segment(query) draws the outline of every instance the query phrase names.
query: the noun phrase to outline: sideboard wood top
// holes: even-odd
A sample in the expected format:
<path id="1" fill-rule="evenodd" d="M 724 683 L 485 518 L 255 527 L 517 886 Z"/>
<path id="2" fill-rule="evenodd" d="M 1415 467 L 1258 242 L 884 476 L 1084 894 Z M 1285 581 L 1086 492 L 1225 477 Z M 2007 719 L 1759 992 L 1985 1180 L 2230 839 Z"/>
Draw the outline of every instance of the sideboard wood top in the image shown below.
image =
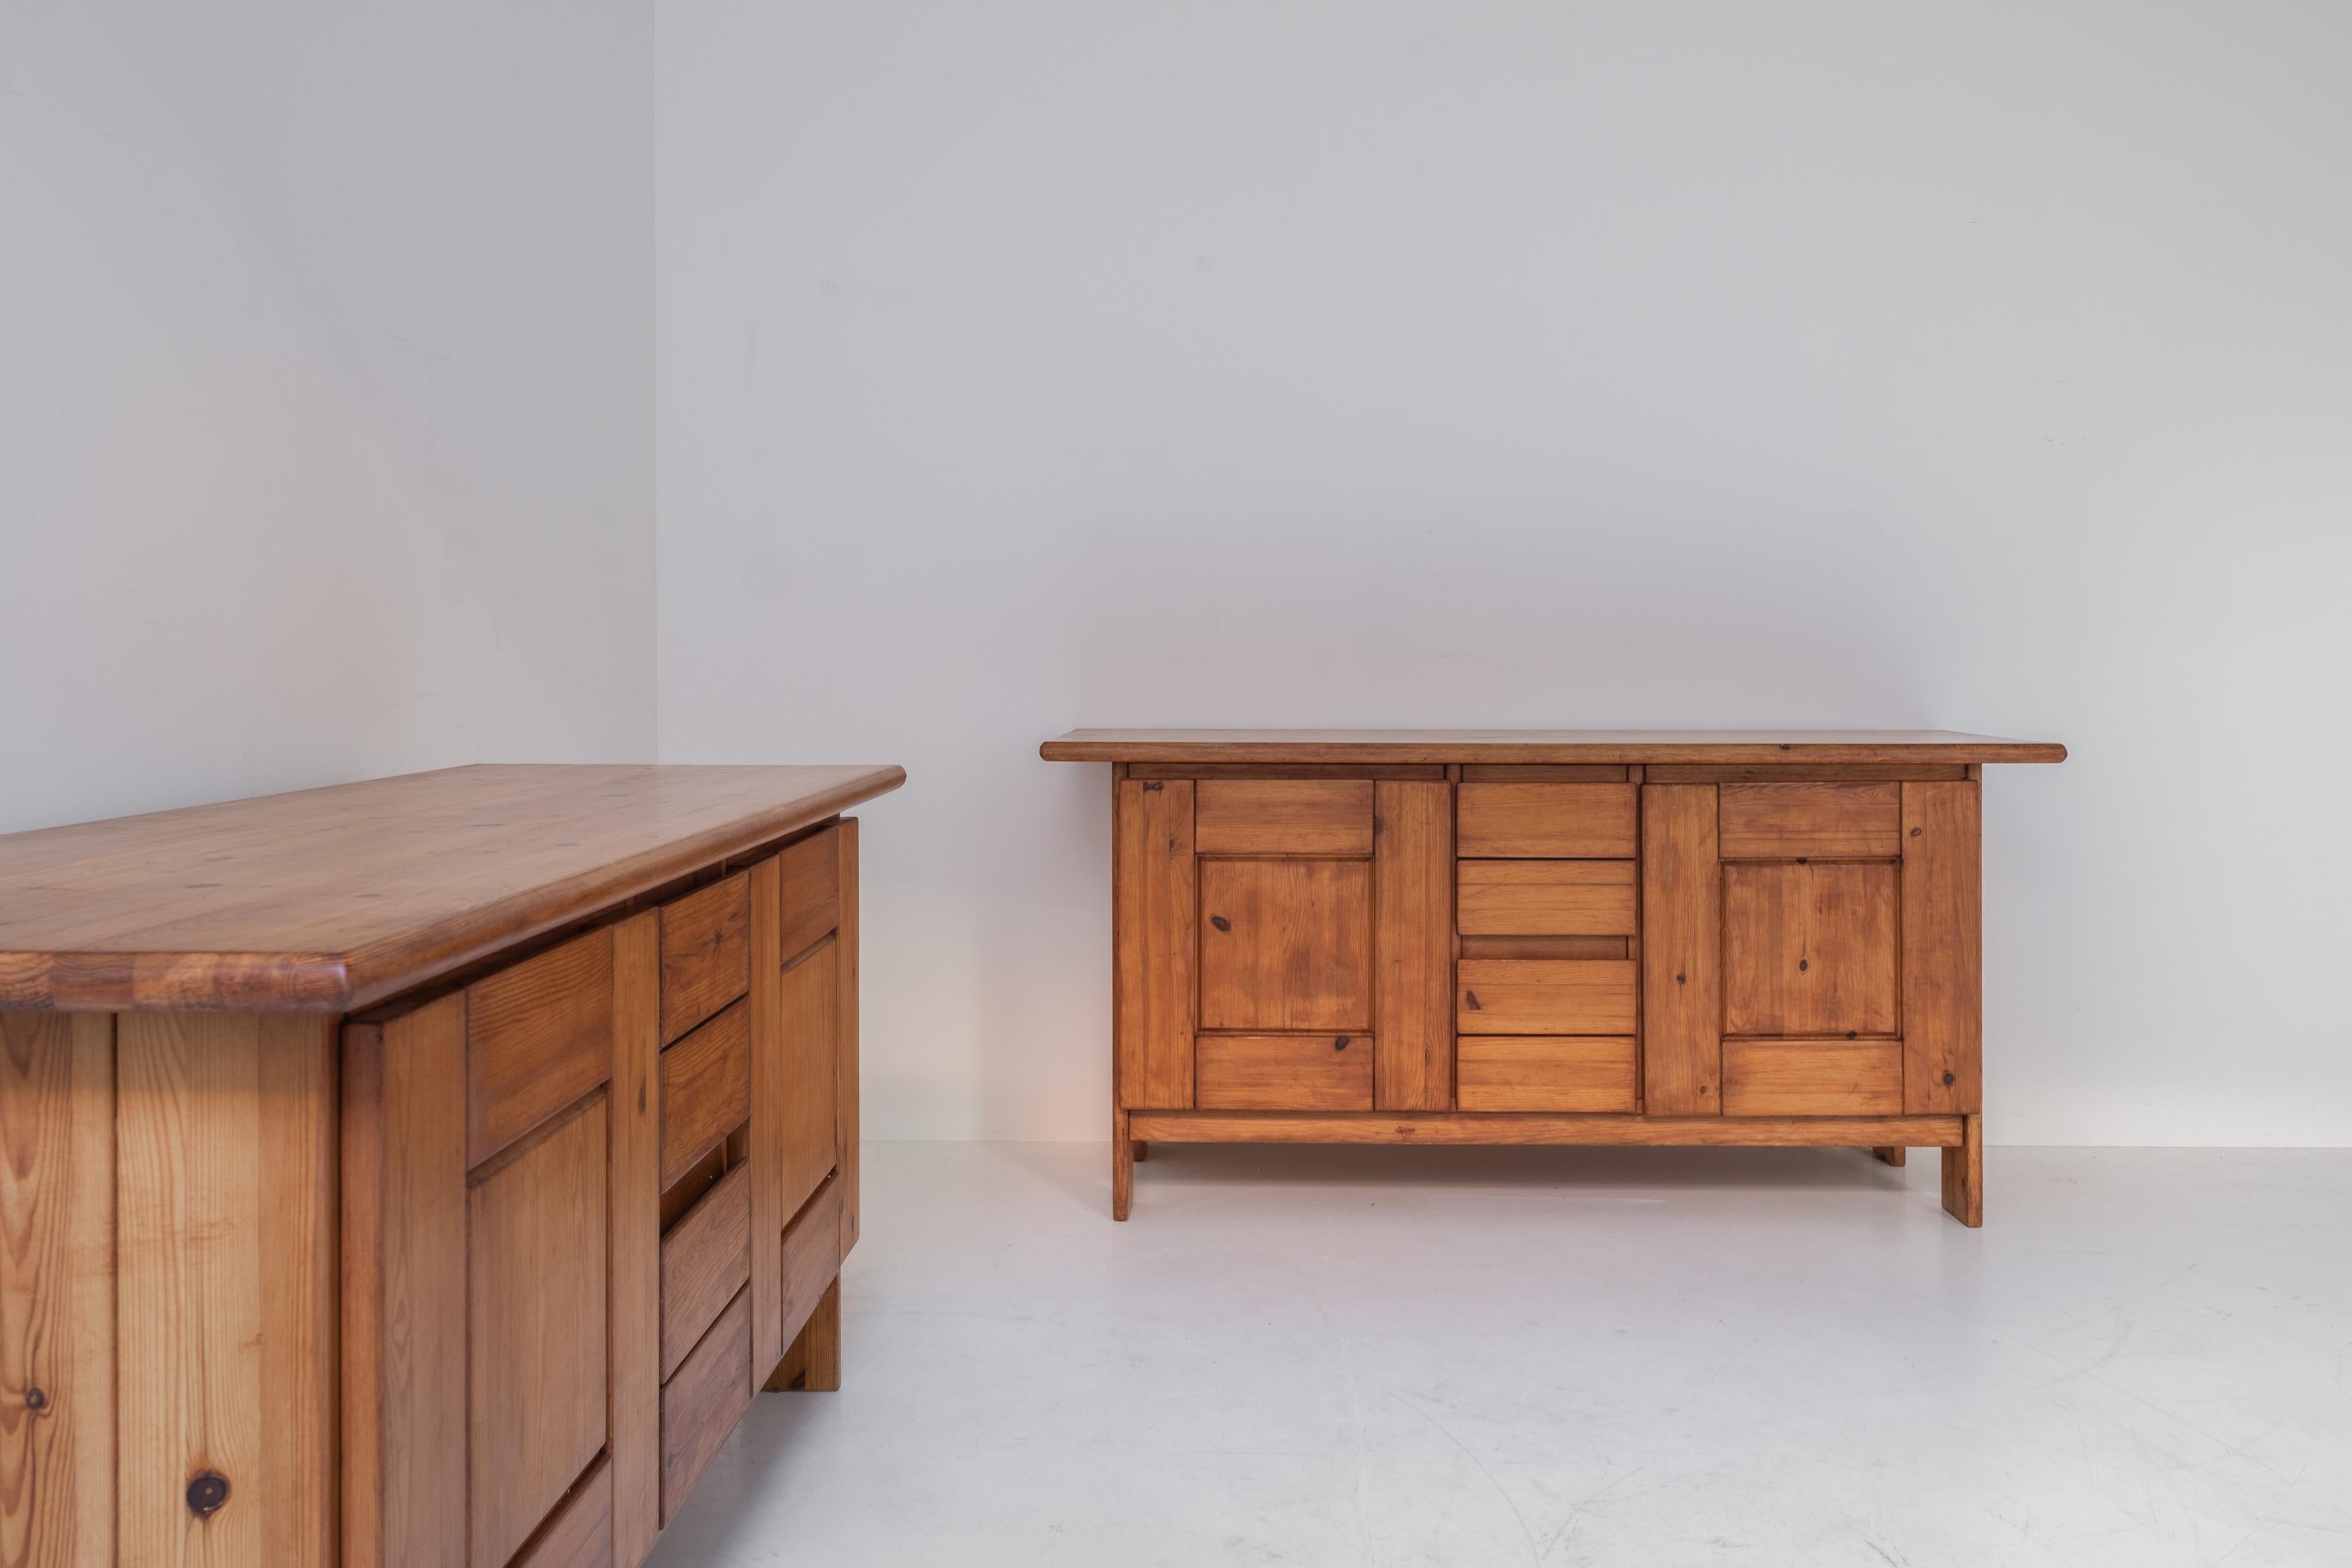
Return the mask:
<path id="1" fill-rule="evenodd" d="M 0 837 L 0 1007 L 90 1010 L 352 1011 L 416 986 L 898 787 L 906 774 L 897 766 L 476 765 Z"/>
<path id="2" fill-rule="evenodd" d="M 1145 762 L 1158 763 L 1766 763 L 1874 764 L 2058 763 L 2067 756 L 2063 745 L 1942 731 L 1654 731 L 1080 729 L 1044 743 L 1040 754 L 1048 761 Z"/>

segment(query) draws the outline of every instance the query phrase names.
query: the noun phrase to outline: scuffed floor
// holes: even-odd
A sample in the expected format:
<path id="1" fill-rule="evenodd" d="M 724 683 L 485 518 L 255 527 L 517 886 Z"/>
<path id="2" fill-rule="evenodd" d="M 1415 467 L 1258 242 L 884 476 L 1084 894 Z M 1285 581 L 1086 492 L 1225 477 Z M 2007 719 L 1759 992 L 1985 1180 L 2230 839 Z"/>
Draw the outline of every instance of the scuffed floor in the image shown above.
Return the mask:
<path id="1" fill-rule="evenodd" d="M 761 1397 L 656 1553 L 657 1568 L 792 1564 L 1054 1568 L 1226 1564 L 1801 1564 L 1806 1567 L 2352 1563 L 2352 1152 L 1989 1150 L 1986 1229 L 1969 1233 L 1941 1214 L 1933 1151 L 1894 1171 L 1853 1151 L 1157 1149 L 1139 1170 L 1134 1221 L 1108 1221 L 1107 1150 L 1097 1144 L 866 1144 L 865 1237 L 846 1267 L 844 1392 Z"/>

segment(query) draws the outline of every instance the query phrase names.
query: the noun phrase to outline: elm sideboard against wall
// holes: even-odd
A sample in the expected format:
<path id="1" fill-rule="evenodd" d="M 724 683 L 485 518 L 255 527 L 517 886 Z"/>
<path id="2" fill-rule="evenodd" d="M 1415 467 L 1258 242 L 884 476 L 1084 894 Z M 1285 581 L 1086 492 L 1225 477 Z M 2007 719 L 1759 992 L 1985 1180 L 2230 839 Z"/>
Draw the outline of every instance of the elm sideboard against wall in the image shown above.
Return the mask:
<path id="1" fill-rule="evenodd" d="M 1981 1224 L 1979 791 L 1984 763 L 2063 762 L 2063 746 L 1945 732 L 1076 731 L 1041 748 L 1046 760 L 1110 763 L 1114 797 L 1113 1216 L 1128 1216 L 1135 1161 L 1155 1142 L 1855 1145 L 1900 1164 L 1909 1146 L 1943 1150 L 1943 1204 L 1964 1225 Z"/>
<path id="2" fill-rule="evenodd" d="M 904 781 L 896 767 L 478 766 L 0 837 L 0 1563 L 378 1568 L 635 1568 L 759 1388 L 839 1386 L 838 1267 L 857 1234 L 857 823 L 837 814 Z"/>

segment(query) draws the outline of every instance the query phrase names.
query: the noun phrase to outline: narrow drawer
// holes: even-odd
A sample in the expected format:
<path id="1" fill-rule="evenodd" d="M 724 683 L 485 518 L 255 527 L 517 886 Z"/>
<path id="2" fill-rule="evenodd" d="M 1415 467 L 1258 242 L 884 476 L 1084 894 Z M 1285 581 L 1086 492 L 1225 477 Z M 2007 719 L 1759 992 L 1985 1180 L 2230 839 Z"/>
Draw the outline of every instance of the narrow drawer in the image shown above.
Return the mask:
<path id="1" fill-rule="evenodd" d="M 1322 855 L 1369 856 L 1373 852 L 1374 783 L 1370 780 L 1202 780 L 1195 788 L 1195 852 L 1204 855 Z"/>
<path id="2" fill-rule="evenodd" d="M 1458 787 L 1457 853 L 1465 858 L 1633 858 L 1636 851 L 1636 786 L 1628 784 L 1518 783 L 1465 783 Z"/>
<path id="3" fill-rule="evenodd" d="M 481 979 L 467 988 L 467 1066 L 466 1107 L 468 1167 L 479 1164 L 556 1112 L 571 1105 L 610 1077 L 614 1057 L 614 938 L 609 928 L 589 933 Z"/>
<path id="4" fill-rule="evenodd" d="M 830 1177 L 787 1226 L 782 1241 L 782 1331 L 779 1344 L 788 1345 L 796 1338 L 835 1277 L 845 1251 L 842 1237 L 844 1191 L 839 1177 Z"/>
<path id="5" fill-rule="evenodd" d="M 751 1092 L 751 1045 L 748 1002 L 738 1002 L 661 1055 L 661 1186 L 669 1188 L 749 1117 Z"/>
<path id="6" fill-rule="evenodd" d="M 749 1279 L 751 1256 L 750 1199 L 751 1165 L 742 1163 L 728 1173 L 662 1238 L 660 1251 L 661 1284 L 660 1377 L 666 1381 Z"/>
<path id="7" fill-rule="evenodd" d="M 1458 1042 L 1457 1100 L 1459 1110 L 1483 1111 L 1630 1112 L 1636 1108 L 1636 1045 L 1633 1037 L 1463 1037 Z"/>
<path id="8" fill-rule="evenodd" d="M 663 1043 L 674 1042 L 747 992 L 750 979 L 750 879 L 747 873 L 731 877 L 670 903 L 660 910 L 661 1019 Z"/>
<path id="9" fill-rule="evenodd" d="M 608 1458 L 600 1457 L 558 1507 L 528 1546 L 512 1562 L 509 1568 L 613 1568 L 612 1476 Z"/>
<path id="10" fill-rule="evenodd" d="M 1458 964 L 1457 1027 L 1460 1035 L 1629 1035 L 1635 1027 L 1635 963 L 1622 960 L 1545 961 L 1541 960 L 1465 960 Z"/>
<path id="11" fill-rule="evenodd" d="M 660 1392 L 661 1447 L 660 1518 L 666 1528 L 711 1458 L 749 1406 L 752 1395 L 750 1291 L 740 1290 Z"/>
<path id="12" fill-rule="evenodd" d="M 1636 932 L 1636 870 L 1633 860 L 1461 860 L 1458 867 L 1458 929 L 1465 935 L 1629 937 Z"/>
<path id="13" fill-rule="evenodd" d="M 1370 1037 L 1334 1033 L 1302 1035 L 1205 1036 L 1196 1038 L 1196 1106 L 1204 1110 L 1367 1110 L 1373 1109 L 1373 1046 Z"/>
<path id="14" fill-rule="evenodd" d="M 841 830 L 834 826 L 784 847 L 778 855 L 781 922 L 780 958 L 786 964 L 835 930 L 840 923 L 841 894 L 840 876 Z"/>
<path id="15" fill-rule="evenodd" d="M 1722 1110 L 1728 1116 L 1894 1115 L 1903 1112 L 1902 1049 L 1900 1041 L 1828 1039 L 1724 1040 L 1722 1047 Z"/>
<path id="16" fill-rule="evenodd" d="M 1814 858 L 1894 858 L 1901 855 L 1901 786 L 1893 783 L 1787 782 L 1783 783 L 1726 783 L 1718 790 L 1719 857 L 1727 860 Z"/>

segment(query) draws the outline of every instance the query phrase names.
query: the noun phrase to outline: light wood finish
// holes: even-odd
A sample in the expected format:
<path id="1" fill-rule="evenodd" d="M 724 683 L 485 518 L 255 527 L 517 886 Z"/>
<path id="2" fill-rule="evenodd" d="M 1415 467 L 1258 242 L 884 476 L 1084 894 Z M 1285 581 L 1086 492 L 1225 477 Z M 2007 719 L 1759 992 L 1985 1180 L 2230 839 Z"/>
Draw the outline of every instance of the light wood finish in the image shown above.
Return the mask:
<path id="1" fill-rule="evenodd" d="M 1157 1142 L 1312 1142 L 1364 1144 L 1627 1146 L 1803 1146 L 1853 1147 L 1896 1141 L 1909 1147 L 1955 1146 L 1962 1140 L 1962 1117 L 1748 1119 L 1451 1112 L 1259 1112 L 1190 1110 L 1131 1112 L 1133 1135 Z"/>
<path id="2" fill-rule="evenodd" d="M 336 1406 L 334 1186 L 336 1079 L 332 1020 L 242 1014 L 142 1014 L 119 1016 L 116 1028 L 117 1551 L 122 1562 L 147 1564 L 327 1562 L 335 1551 L 337 1491 L 332 1437 Z M 191 1486 L 210 1475 L 226 1482 L 228 1504 L 199 1516 L 191 1505 Z"/>
<path id="3" fill-rule="evenodd" d="M 516 1558 L 512 1568 L 612 1568 L 616 1553 L 613 1468 L 607 1460 L 600 1459 L 562 1502 L 540 1532 Z"/>
<path id="4" fill-rule="evenodd" d="M 1079 729 L 1041 745 L 1040 755 L 1049 761 L 1145 763 L 1856 763 L 1860 764 L 2059 763 L 2066 756 L 2063 746 L 1939 731 L 1627 731 Z"/>
<path id="5" fill-rule="evenodd" d="M 1125 1106 L 1181 1107 L 1190 1105 L 1193 1079 L 1192 1055 L 1196 1014 L 1195 956 L 1199 948 L 1196 911 L 1198 879 L 1193 845 L 1194 786 L 1189 780 L 1128 780 L 1118 784 L 1117 796 L 1117 928 L 1122 936 L 1117 952 L 1118 996 L 1115 1028 L 1118 1086 Z"/>
<path id="6" fill-rule="evenodd" d="M 835 1073 L 835 1173 L 842 1190 L 841 1253 L 845 1258 L 858 1238 L 860 1223 L 859 1098 L 860 1076 L 859 1035 L 860 1006 L 858 867 L 859 830 L 856 817 L 843 820 L 837 834 L 842 898 L 836 942 Z M 838 1388 L 837 1358 L 835 1378 L 832 1387 Z"/>
<path id="7" fill-rule="evenodd" d="M 750 1364 L 750 1299 L 748 1289 L 737 1296 L 662 1390 L 663 1458 L 661 1496 L 662 1522 L 667 1527 L 715 1453 L 749 1405 L 752 1393 Z"/>
<path id="8" fill-rule="evenodd" d="M 835 1278 L 824 1291 L 790 1346 L 769 1385 L 773 1391 L 835 1392 L 841 1387 L 842 1344 L 839 1277 Z"/>
<path id="9" fill-rule="evenodd" d="M 661 1047 L 669 925 L 666 911 L 635 915 L 614 928 L 615 979 L 611 1076 L 607 1107 L 609 1132 L 609 1459 L 596 1486 L 604 1491 L 608 1561 L 634 1564 L 650 1552 L 658 1532 L 660 1343 L 663 1292 L 660 1205 Z M 593 1551 L 583 1521 L 573 1521 L 576 1528 L 554 1532 Z M 585 1506 L 575 1496 L 564 1518 Z"/>
<path id="10" fill-rule="evenodd" d="M 1374 1049 L 1370 1037 L 1319 1034 L 1286 1035 L 1202 1036 L 1197 1044 L 1198 1083 L 1195 1102 L 1202 1109 L 1372 1110 L 1374 1103 Z"/>
<path id="11" fill-rule="evenodd" d="M 1808 865 L 1777 863 L 1724 865 L 1724 1028 L 1726 1035 L 1892 1035 L 1901 1026 L 1896 1003 L 1896 868 L 1891 864 L 1841 863 Z"/>
<path id="12" fill-rule="evenodd" d="M 660 1239 L 660 1378 L 666 1381 L 729 1302 L 751 1279 L 751 1166 L 742 1164 L 728 1173 L 687 1216 Z"/>
<path id="13" fill-rule="evenodd" d="M 1902 1167 L 1907 1163 L 1907 1149 L 1898 1146 L 1874 1146 L 1870 1152 L 1875 1159 L 1890 1166 Z"/>
<path id="14" fill-rule="evenodd" d="M 750 1129 L 751 1148 L 775 1151 L 786 1116 L 791 1089 L 784 1052 L 780 867 L 775 857 L 756 863 L 750 872 L 752 913 L 750 932 L 751 973 L 749 1002 L 752 1040 L 752 1100 Z M 784 1162 L 776 1157 L 750 1163 L 746 1200 L 747 1269 L 751 1289 L 752 1358 L 755 1367 L 772 1366 L 783 1351 L 780 1315 L 780 1249 L 782 1230 L 791 1214 L 783 1203 Z"/>
<path id="15" fill-rule="evenodd" d="M 778 942 L 782 962 L 789 963 L 838 928 L 843 893 L 838 827 L 814 834 L 787 846 L 778 856 L 781 927 Z"/>
<path id="16" fill-rule="evenodd" d="M 1049 759 L 1108 761 L 1113 791 L 1113 1215 L 1131 1212 L 1135 1165 L 1155 1138 L 1311 1141 L 1847 1144 L 1883 1152 L 1958 1145 L 1961 1117 L 1981 1107 L 1977 793 L 1985 762 L 2063 760 L 2063 747 L 1941 732 L 1176 731 L 1076 731 L 1042 748 Z M 1370 1111 L 1352 1074 L 1307 1053 L 1316 1038 L 1361 1040 L 1374 1042 Z M 1356 826 L 1367 789 L 1373 804 L 1370 861 Z M 1442 866 L 1450 805 L 1454 865 Z"/>
<path id="17" fill-rule="evenodd" d="M 10 915 L 0 946 L 0 1006 L 97 1011 L 152 1009 L 357 1011 L 782 837 L 904 782 L 898 767 L 709 767 L 500 764 L 457 769 L 0 837 L 0 904 Z"/>
<path id="18" fill-rule="evenodd" d="M 1465 783 L 1457 787 L 1458 853 L 1465 858 L 1627 858 L 1636 854 L 1636 797 L 1634 785 L 1615 784 Z"/>
<path id="19" fill-rule="evenodd" d="M 1943 1207 L 1966 1226 L 1979 1227 L 1983 1222 L 1982 1115 L 1972 1112 L 1960 1119 L 1963 1134 L 1957 1143 L 1947 1143 L 1943 1148 L 1941 1170 L 1941 1193 Z M 1906 1140 L 1916 1145 L 1917 1140 Z"/>
<path id="20" fill-rule="evenodd" d="M 1634 860 L 1464 860 L 1459 863 L 1459 923 L 1464 935 L 1596 935 L 1629 937 L 1637 930 L 1636 867 Z"/>
<path id="21" fill-rule="evenodd" d="M 1719 785 L 1719 852 L 1724 860 L 1811 858 L 1893 858 L 1901 854 L 1901 784 L 1881 782 L 1737 782 Z"/>
<path id="22" fill-rule="evenodd" d="M 1202 780 L 1196 784 L 1195 847 L 1202 856 L 1328 855 L 1363 857 L 1373 853 L 1374 784 L 1369 780 L 1293 781 L 1255 779 Z"/>
<path id="23" fill-rule="evenodd" d="M 659 1064 L 661 1120 L 659 1184 L 665 1189 L 687 1174 L 697 1163 L 750 1118 L 751 1097 L 751 1035 L 749 1005 L 739 1002 L 678 1043 L 662 1051 Z"/>
<path id="24" fill-rule="evenodd" d="M 838 1181 L 828 1181 L 796 1216 L 784 1234 L 782 1251 L 782 1327 L 786 1342 L 797 1338 L 832 1281 L 837 1279 L 841 1256 L 839 1242 L 843 1190 Z"/>
<path id="25" fill-rule="evenodd" d="M 1611 1035 L 1630 1033 L 1635 1026 L 1637 1007 L 1634 965 L 1629 961 L 1570 961 L 1465 960 L 1459 964 L 1457 1028 L 1462 1035 Z"/>
<path id="26" fill-rule="evenodd" d="M 1635 1109 L 1638 1084 L 1634 1037 L 1464 1037 L 1459 1043 L 1459 1107 L 1465 1111 L 1629 1112 Z"/>
<path id="27" fill-rule="evenodd" d="M 1895 1040 L 1819 1039 L 1727 1039 L 1723 1046 L 1723 1105 L 1727 1116 L 1889 1116 L 1902 1113 L 1902 1045 Z"/>
<path id="28" fill-rule="evenodd" d="M 1375 966 L 1373 1103 L 1382 1109 L 1442 1110 L 1451 1104 L 1454 1024 L 1447 1000 L 1453 956 L 1454 845 L 1452 788 L 1444 783 L 1383 781 L 1377 785 L 1378 837 L 1374 858 Z"/>
<path id="29" fill-rule="evenodd" d="M 467 987 L 467 1114 L 469 1166 L 482 1163 L 561 1109 L 573 1102 L 609 1077 L 613 1009 L 613 934 L 602 929 L 501 971 Z"/>
<path id="30" fill-rule="evenodd" d="M 1974 1112 L 1981 1108 L 1980 786 L 1974 782 L 1903 784 L 1902 1010 L 1905 1042 L 1905 1110 L 1924 1112 Z"/>
<path id="31" fill-rule="evenodd" d="M 748 991 L 750 981 L 751 885 L 748 874 L 737 874 L 674 901 L 660 910 L 660 972 L 661 1041 L 674 1042 Z"/>
<path id="32" fill-rule="evenodd" d="M 836 940 L 827 940 L 782 973 L 782 1026 L 779 1042 L 785 1080 L 798 1091 L 785 1096 L 784 1112 L 774 1143 L 779 1169 L 779 1213 L 794 1214 L 835 1167 L 837 1145 L 841 949 Z"/>
<path id="33" fill-rule="evenodd" d="M 0 1013 L 0 1394 L 11 1414 L 0 1426 L 0 1563 L 50 1568 L 109 1568 L 115 1561 L 115 1356 L 116 1309 L 114 1020 L 110 1015 Z"/>
<path id="34" fill-rule="evenodd" d="M 1200 865 L 1200 1027 L 1204 1030 L 1320 1030 L 1368 1032 L 1371 1023 L 1371 867 L 1368 862 L 1325 859 L 1203 860 Z"/>

